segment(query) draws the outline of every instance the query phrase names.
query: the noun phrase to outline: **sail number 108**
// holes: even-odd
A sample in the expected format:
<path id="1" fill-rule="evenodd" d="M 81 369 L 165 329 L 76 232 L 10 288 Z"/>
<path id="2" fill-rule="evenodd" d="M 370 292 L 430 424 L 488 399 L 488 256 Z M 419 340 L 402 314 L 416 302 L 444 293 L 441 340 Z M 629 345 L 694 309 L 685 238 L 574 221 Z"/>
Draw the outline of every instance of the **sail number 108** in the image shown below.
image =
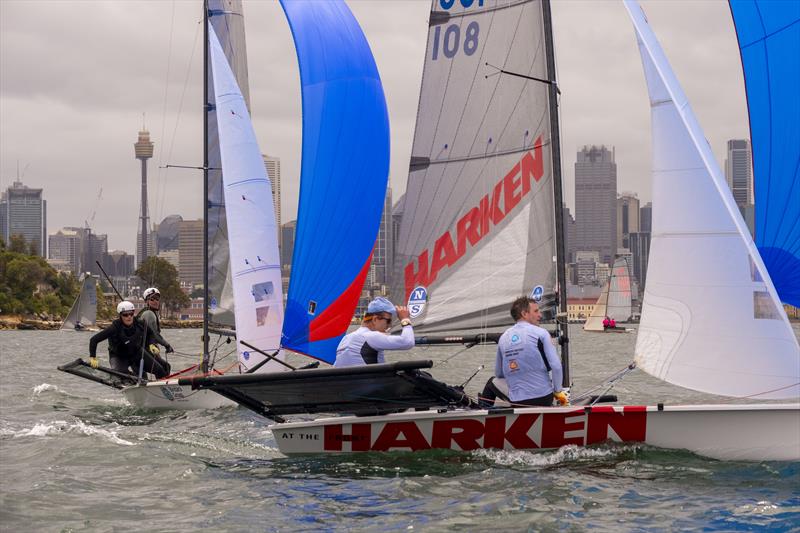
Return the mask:
<path id="1" fill-rule="evenodd" d="M 462 41 L 461 28 L 458 24 L 452 24 L 448 26 L 442 31 L 442 26 L 435 26 L 433 37 L 432 54 L 431 59 L 435 60 L 439 59 L 440 51 L 446 58 L 451 59 L 456 55 L 463 46 L 463 53 L 470 57 L 477 50 L 479 41 L 479 25 L 477 21 L 473 21 L 467 25 Z"/>

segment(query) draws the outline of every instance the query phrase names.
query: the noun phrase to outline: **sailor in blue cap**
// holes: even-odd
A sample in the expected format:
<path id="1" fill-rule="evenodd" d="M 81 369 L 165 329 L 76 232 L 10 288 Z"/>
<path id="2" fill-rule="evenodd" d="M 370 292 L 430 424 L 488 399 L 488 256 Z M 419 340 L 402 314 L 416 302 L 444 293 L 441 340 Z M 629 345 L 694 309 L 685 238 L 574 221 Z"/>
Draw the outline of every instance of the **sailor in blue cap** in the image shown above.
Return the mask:
<path id="1" fill-rule="evenodd" d="M 378 297 L 370 302 L 360 328 L 344 336 L 337 348 L 337 354 L 334 366 L 339 367 L 356 366 L 368 364 L 385 363 L 384 350 L 408 350 L 414 346 L 414 335 L 407 307 L 393 305 L 389 300 L 383 297 Z M 388 331 L 394 317 L 398 318 L 402 327 L 401 335 L 389 335 Z"/>

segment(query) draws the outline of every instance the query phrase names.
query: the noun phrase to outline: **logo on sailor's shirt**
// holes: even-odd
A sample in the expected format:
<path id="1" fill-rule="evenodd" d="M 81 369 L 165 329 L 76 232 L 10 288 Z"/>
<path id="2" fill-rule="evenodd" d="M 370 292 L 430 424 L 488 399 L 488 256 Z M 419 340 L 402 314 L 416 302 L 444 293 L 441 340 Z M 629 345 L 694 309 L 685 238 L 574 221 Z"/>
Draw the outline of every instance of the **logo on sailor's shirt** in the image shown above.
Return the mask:
<path id="1" fill-rule="evenodd" d="M 509 361 L 509 367 L 510 371 L 517 371 L 519 368 L 519 366 L 516 360 L 514 359 L 513 359 Z"/>
<path id="2" fill-rule="evenodd" d="M 513 343 L 517 343 L 521 340 L 520 339 L 519 335 L 515 334 L 514 333 L 511 337 L 511 342 Z"/>

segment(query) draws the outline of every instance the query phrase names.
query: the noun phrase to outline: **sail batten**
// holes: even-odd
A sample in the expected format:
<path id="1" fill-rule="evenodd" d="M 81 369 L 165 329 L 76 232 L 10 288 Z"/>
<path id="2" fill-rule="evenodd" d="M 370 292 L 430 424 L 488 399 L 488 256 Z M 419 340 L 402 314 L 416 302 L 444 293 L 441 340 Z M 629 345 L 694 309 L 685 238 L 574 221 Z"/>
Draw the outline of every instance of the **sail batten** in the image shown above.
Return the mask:
<path id="1" fill-rule="evenodd" d="M 638 4 L 633 0 L 624 0 L 635 28 L 651 103 L 653 147 L 653 229 L 647 279 L 635 356 L 638 367 L 659 378 L 677 385 L 714 394 L 738 397 L 793 398 L 800 396 L 800 348 L 765 267 L 684 94 Z"/>
<path id="2" fill-rule="evenodd" d="M 395 253 L 391 294 L 399 300 L 409 299 L 416 330 L 423 332 L 482 328 L 510 323 L 507 306 L 514 298 L 534 291 L 546 313 L 552 316 L 557 282 L 553 166 L 551 152 L 550 109 L 548 75 L 542 2 L 534 0 L 506 2 L 486 1 L 465 6 L 455 1 L 450 7 L 433 0 L 409 175 Z"/>

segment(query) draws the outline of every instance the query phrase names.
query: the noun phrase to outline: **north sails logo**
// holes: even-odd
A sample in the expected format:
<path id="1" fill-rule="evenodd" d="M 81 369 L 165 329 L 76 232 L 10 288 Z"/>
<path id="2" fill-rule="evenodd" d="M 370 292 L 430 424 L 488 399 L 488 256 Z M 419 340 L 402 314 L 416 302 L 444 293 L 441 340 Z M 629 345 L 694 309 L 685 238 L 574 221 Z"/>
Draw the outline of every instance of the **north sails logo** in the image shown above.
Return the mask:
<path id="1" fill-rule="evenodd" d="M 417 318 L 423 311 L 427 301 L 427 291 L 425 287 L 419 286 L 413 289 L 408 301 L 408 305 L 410 318 Z"/>

